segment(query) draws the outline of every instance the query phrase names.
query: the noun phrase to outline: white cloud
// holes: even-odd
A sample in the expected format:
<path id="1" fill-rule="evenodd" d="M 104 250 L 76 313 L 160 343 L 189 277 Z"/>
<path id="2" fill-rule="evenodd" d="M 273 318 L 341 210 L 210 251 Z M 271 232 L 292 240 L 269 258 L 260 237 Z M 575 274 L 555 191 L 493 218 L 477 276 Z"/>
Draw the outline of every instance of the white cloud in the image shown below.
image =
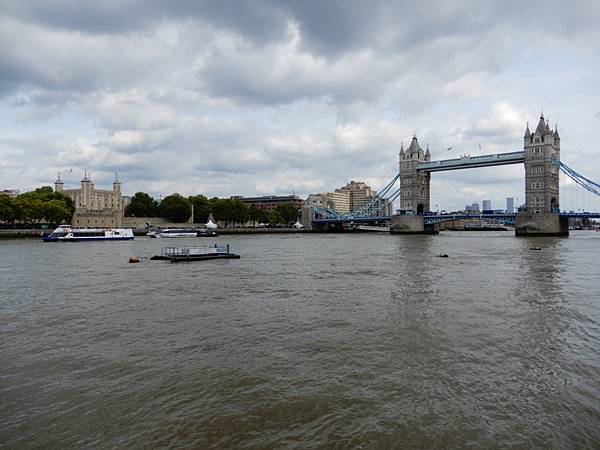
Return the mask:
<path id="1" fill-rule="evenodd" d="M 482 117 L 476 120 L 469 129 L 465 130 L 464 134 L 467 139 L 478 139 L 482 138 L 491 139 L 498 139 L 505 141 L 509 138 L 515 138 L 522 137 L 525 131 L 525 127 L 528 117 L 532 116 L 525 111 L 519 110 L 508 102 L 503 101 L 494 104 L 489 112 Z"/>
<path id="2" fill-rule="evenodd" d="M 423 146 L 429 142 L 434 158 L 519 150 L 526 121 L 536 122 L 540 107 L 560 120 L 565 159 L 575 165 L 597 161 L 594 144 L 600 94 L 594 75 L 600 62 L 597 25 L 600 14 L 597 5 L 587 3 L 585 8 L 512 3 L 482 5 L 472 1 L 439 4 L 436 9 L 417 3 L 394 9 L 387 2 L 321 2 L 317 5 L 305 2 L 243 2 L 235 12 L 222 2 L 204 6 L 150 2 L 102 2 L 82 8 L 66 0 L 55 11 L 42 3 L 8 2 L 0 26 L 0 182 L 11 187 L 33 188 L 52 181 L 57 171 L 90 169 L 98 186 L 111 183 L 114 170 L 120 172 L 125 192 L 233 195 L 300 193 L 331 190 L 353 179 L 368 181 L 378 190 L 395 174 L 400 141 L 408 142 L 415 130 Z M 522 188 L 522 174 L 515 168 L 498 168 L 483 172 L 435 174 L 437 203 L 460 204 L 480 195 L 492 198 Z M 600 169 L 589 163 L 585 174 L 600 179 Z"/>

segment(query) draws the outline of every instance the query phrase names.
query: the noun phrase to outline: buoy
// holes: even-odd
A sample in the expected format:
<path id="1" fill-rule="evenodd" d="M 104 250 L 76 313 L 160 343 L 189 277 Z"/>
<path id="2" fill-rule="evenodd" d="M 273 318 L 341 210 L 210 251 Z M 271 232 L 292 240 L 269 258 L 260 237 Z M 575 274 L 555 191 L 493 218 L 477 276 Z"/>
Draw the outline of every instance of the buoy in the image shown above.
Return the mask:
<path id="1" fill-rule="evenodd" d="M 140 258 L 137 256 L 131 256 L 129 259 L 129 263 L 138 263 L 140 262 Z"/>

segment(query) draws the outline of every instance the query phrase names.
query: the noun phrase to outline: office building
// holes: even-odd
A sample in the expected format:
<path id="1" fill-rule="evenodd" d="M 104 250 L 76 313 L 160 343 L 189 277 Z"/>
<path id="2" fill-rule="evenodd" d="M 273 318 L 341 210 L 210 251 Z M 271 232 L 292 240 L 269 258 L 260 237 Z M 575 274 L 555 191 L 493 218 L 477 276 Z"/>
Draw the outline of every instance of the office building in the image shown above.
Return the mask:
<path id="1" fill-rule="evenodd" d="M 506 212 L 511 214 L 514 213 L 514 198 L 511 197 L 506 199 Z"/>
<path id="2" fill-rule="evenodd" d="M 377 216 L 388 216 L 393 214 L 393 206 L 387 203 L 387 199 L 379 199 L 375 202 L 376 192 L 370 186 L 363 182 L 359 181 L 351 181 L 351 182 L 331 192 L 310 195 L 305 202 L 305 206 L 325 207 L 334 209 L 339 213 L 344 214 L 349 213 L 363 209 L 366 205 L 371 205 L 370 210 L 370 215 Z"/>
<path id="3" fill-rule="evenodd" d="M 268 196 L 254 197 L 232 196 L 229 198 L 233 200 L 238 200 L 249 207 L 254 207 L 269 212 L 274 210 L 279 206 L 285 204 L 289 204 L 298 209 L 301 209 L 303 203 L 301 199 L 295 195 L 288 195 L 286 196 Z"/>

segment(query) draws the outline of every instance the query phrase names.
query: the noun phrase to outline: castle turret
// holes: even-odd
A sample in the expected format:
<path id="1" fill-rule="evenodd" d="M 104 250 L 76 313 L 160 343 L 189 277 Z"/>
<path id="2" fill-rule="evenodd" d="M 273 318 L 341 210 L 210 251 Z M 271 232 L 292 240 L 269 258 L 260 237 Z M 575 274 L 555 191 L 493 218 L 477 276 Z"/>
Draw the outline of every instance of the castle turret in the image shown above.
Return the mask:
<path id="1" fill-rule="evenodd" d="M 88 208 L 92 206 L 92 197 L 93 185 L 86 170 L 84 170 L 84 176 L 81 181 L 81 198 L 80 196 L 81 203 L 81 207 Z"/>
<path id="2" fill-rule="evenodd" d="M 546 123 L 542 112 L 538 124 L 534 133 L 540 136 L 544 136 L 546 128 Z"/>
<path id="3" fill-rule="evenodd" d="M 549 125 L 549 121 L 547 118 L 546 123 L 544 137 L 544 141 L 547 142 L 554 142 L 554 134 Z"/>
<path id="4" fill-rule="evenodd" d="M 55 192 L 62 192 L 64 189 L 64 184 L 60 176 L 60 172 L 58 172 L 58 176 L 57 179 L 54 184 L 55 184 Z"/>
<path id="5" fill-rule="evenodd" d="M 419 144 L 416 135 L 413 135 L 413 137 L 411 143 L 406 152 L 410 157 L 411 158 L 421 160 L 424 156 L 422 149 Z"/>
<path id="6" fill-rule="evenodd" d="M 532 135 L 529 128 L 529 123 L 527 122 L 526 130 L 524 135 L 524 139 L 525 143 L 530 143 L 532 138 Z"/>
<path id="7" fill-rule="evenodd" d="M 118 178 L 118 173 L 115 172 L 115 179 L 113 183 L 113 191 L 118 192 L 120 192 L 121 186 L 121 184 Z"/>
<path id="8" fill-rule="evenodd" d="M 429 149 L 429 145 L 427 144 L 425 155 L 425 159 L 426 161 L 430 161 L 431 159 L 431 154 Z"/>

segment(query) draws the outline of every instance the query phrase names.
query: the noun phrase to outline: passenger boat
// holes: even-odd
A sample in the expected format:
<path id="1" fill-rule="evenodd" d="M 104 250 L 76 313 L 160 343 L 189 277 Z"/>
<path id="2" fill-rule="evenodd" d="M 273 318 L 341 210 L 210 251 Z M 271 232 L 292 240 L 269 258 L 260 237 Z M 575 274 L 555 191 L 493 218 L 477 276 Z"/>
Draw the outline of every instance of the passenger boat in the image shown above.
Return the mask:
<path id="1" fill-rule="evenodd" d="M 216 236 L 216 232 L 209 230 L 205 229 L 183 228 L 168 228 L 164 229 L 160 229 L 151 231 L 145 234 L 152 238 L 183 238 L 207 236 Z"/>
<path id="2" fill-rule="evenodd" d="M 112 240 L 130 240 L 134 239 L 133 229 L 129 228 L 110 228 L 106 229 L 102 228 L 72 228 L 67 225 L 61 225 L 52 232 L 51 234 L 42 236 L 43 241 L 48 242 L 65 241 L 69 242 L 78 241 L 89 241 Z"/>

